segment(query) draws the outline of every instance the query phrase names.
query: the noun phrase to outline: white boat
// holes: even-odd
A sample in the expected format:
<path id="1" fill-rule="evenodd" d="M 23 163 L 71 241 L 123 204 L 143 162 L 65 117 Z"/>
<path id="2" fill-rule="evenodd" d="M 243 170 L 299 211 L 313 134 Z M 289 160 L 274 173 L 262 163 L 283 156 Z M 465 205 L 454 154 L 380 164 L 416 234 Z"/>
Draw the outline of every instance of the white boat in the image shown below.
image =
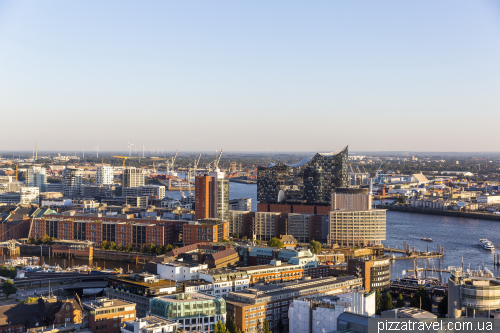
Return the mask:
<path id="1" fill-rule="evenodd" d="M 494 246 L 492 243 L 485 238 L 484 237 L 480 239 L 479 243 L 482 248 L 488 250 L 493 251 L 495 247 Z"/>

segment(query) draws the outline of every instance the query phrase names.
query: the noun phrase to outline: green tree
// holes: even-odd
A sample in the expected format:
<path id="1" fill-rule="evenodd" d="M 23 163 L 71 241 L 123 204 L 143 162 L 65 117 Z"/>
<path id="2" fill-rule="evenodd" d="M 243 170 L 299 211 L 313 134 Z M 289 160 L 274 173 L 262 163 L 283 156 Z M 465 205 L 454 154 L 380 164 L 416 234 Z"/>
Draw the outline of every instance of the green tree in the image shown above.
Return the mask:
<path id="1" fill-rule="evenodd" d="M 309 245 L 309 249 L 310 249 L 312 253 L 317 254 L 321 252 L 321 243 L 312 239 Z"/>
<path id="2" fill-rule="evenodd" d="M 396 303 L 396 307 L 399 308 L 405 307 L 405 302 L 403 298 L 403 294 L 402 296 L 401 292 L 398 296 Z"/>
<path id="3" fill-rule="evenodd" d="M 34 237 L 30 237 L 28 240 L 28 244 L 35 244 L 36 242 L 35 238 Z"/>
<path id="4" fill-rule="evenodd" d="M 156 252 L 156 248 L 155 244 L 151 242 L 148 249 L 148 253 L 153 254 L 157 253 Z"/>
<path id="5" fill-rule="evenodd" d="M 284 246 L 283 242 L 277 238 L 275 236 L 268 241 L 267 246 L 274 247 L 283 248 Z"/>
<path id="6" fill-rule="evenodd" d="M 222 242 L 229 242 L 231 241 L 227 239 L 223 239 Z"/>
<path id="7" fill-rule="evenodd" d="M 131 244 L 127 244 L 125 248 L 126 253 L 127 252 L 131 252 L 132 248 Z"/>
<path id="8" fill-rule="evenodd" d="M 383 304 L 383 299 L 380 290 L 378 290 L 377 289 L 375 298 L 376 306 L 376 314 L 379 316 L 382 310 Z"/>
<path id="9" fill-rule="evenodd" d="M 161 245 L 160 245 L 156 247 L 156 254 L 162 254 L 164 253 L 164 249 L 165 247 Z"/>
<path id="10" fill-rule="evenodd" d="M 226 327 L 229 333 L 236 333 L 238 328 L 237 327 L 232 317 L 228 316 L 227 318 Z"/>
<path id="11" fill-rule="evenodd" d="M 111 242 L 109 246 L 110 250 L 116 250 L 117 247 L 115 242 Z"/>
<path id="12" fill-rule="evenodd" d="M 390 310 L 394 308 L 394 304 L 393 303 L 391 294 L 388 292 L 387 292 L 384 298 L 383 303 L 383 311 Z"/>
<path id="13" fill-rule="evenodd" d="M 448 294 L 446 294 L 441 300 L 438 304 L 438 312 L 442 315 L 444 316 L 445 315 L 448 313 Z"/>
<path id="14" fill-rule="evenodd" d="M 42 243 L 42 241 L 38 236 L 35 241 L 35 245 L 41 245 Z"/>
<path id="15" fill-rule="evenodd" d="M 147 246 L 144 244 L 143 244 L 140 249 L 140 252 L 143 253 L 148 253 L 148 249 L 149 250 Z"/>
<path id="16" fill-rule="evenodd" d="M 269 328 L 269 323 L 267 319 L 268 318 L 264 319 L 262 326 L 262 329 L 260 331 L 263 333 L 269 333 L 271 332 Z"/>
<path id="17" fill-rule="evenodd" d="M 406 204 L 406 197 L 402 195 L 401 194 L 398 198 L 398 202 L 401 204 Z"/>
<path id="18" fill-rule="evenodd" d="M 412 297 L 410 303 L 410 307 L 420 308 L 423 310 L 427 311 L 432 312 L 432 302 L 429 293 L 423 288 L 425 287 L 419 287 L 418 289 Z"/>
<path id="19" fill-rule="evenodd" d="M 166 254 L 174 249 L 174 248 L 171 244 L 167 244 L 165 247 L 164 252 Z"/>
<path id="20" fill-rule="evenodd" d="M 256 244 L 259 245 L 261 244 L 261 241 L 260 240 L 256 240 Z"/>
<path id="21" fill-rule="evenodd" d="M 217 323 L 215 326 L 214 333 L 228 333 L 228 331 L 225 325 L 219 319 Z"/>
<path id="22" fill-rule="evenodd" d="M 19 300 L 18 302 L 19 304 L 34 303 L 38 301 L 38 298 L 34 297 L 29 297 L 25 300 Z"/>
<path id="23" fill-rule="evenodd" d="M 107 241 L 103 241 L 101 244 L 101 250 L 105 250 L 109 249 L 110 245 Z"/>
<path id="24" fill-rule="evenodd" d="M 14 285 L 13 281 L 9 279 L 3 282 L 2 291 L 5 295 L 7 297 L 12 294 L 14 294 L 17 292 L 17 288 Z"/>
<path id="25" fill-rule="evenodd" d="M 51 243 L 51 238 L 46 234 L 45 234 L 42 239 L 42 243 L 45 244 L 49 244 L 49 246 L 52 242 Z"/>
<path id="26" fill-rule="evenodd" d="M 1 267 L 0 265 L 0 276 L 8 278 L 15 278 L 17 274 L 16 268 L 12 266 L 6 266 L 2 265 Z"/>
<path id="27" fill-rule="evenodd" d="M 116 248 L 117 251 L 124 251 L 124 249 L 123 245 L 119 244 Z"/>

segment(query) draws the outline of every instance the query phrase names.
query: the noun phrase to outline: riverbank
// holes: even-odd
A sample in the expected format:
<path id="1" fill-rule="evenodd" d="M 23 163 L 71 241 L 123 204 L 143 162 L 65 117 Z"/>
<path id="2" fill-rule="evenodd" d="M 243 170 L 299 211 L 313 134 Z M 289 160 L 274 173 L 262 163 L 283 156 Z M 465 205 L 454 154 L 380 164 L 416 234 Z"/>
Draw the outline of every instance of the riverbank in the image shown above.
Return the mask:
<path id="1" fill-rule="evenodd" d="M 487 213 L 471 212 L 467 212 L 444 210 L 440 210 L 423 208 L 409 207 L 405 206 L 387 205 L 376 205 L 375 207 L 378 209 L 384 209 L 392 211 L 423 214 L 444 216 L 459 217 L 474 219 L 482 219 L 487 220 L 500 221 L 500 215 L 496 215 Z"/>
<path id="2" fill-rule="evenodd" d="M 231 182 L 233 182 L 247 184 L 255 184 L 258 182 L 255 180 L 247 180 L 236 178 L 230 178 L 228 180 Z"/>

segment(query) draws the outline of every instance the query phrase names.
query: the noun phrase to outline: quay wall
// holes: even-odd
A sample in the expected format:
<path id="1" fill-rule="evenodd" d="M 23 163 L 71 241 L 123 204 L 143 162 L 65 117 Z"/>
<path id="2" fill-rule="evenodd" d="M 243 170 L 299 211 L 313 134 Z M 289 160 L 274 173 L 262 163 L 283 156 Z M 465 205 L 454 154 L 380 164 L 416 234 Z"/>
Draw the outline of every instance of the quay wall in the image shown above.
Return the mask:
<path id="1" fill-rule="evenodd" d="M 381 209 L 386 209 L 386 210 L 403 212 L 424 214 L 445 216 L 460 217 L 478 219 L 492 220 L 496 221 L 500 221 L 500 215 L 489 214 L 485 213 L 471 212 L 466 212 L 446 210 L 442 210 L 422 208 L 410 207 L 403 206 L 381 205 L 376 205 L 376 208 Z"/>

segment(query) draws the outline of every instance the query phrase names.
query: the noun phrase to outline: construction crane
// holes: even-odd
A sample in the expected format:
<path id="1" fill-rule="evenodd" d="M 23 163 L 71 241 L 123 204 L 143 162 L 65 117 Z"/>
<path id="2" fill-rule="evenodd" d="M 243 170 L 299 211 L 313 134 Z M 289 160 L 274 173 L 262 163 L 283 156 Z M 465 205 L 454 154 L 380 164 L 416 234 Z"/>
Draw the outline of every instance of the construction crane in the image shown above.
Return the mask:
<path id="1" fill-rule="evenodd" d="M 219 167 L 219 163 L 223 152 L 223 150 L 222 148 L 219 154 L 218 159 L 217 157 L 214 164 L 214 168 L 216 171 Z"/>
<path id="2" fill-rule="evenodd" d="M 192 195 L 191 186 L 191 179 L 193 176 L 193 171 L 194 173 L 194 177 L 198 176 L 197 175 L 197 169 L 199 162 L 201 158 L 201 153 L 198 158 L 199 159 L 195 159 L 192 165 L 190 164 L 188 167 L 188 173 L 187 178 L 189 195 L 191 196 Z"/>
<path id="3" fill-rule="evenodd" d="M 119 158 L 123 160 L 122 177 L 122 189 L 125 188 L 125 164 L 126 160 L 132 158 L 136 158 L 134 157 L 116 156 L 112 156 L 115 158 Z"/>

